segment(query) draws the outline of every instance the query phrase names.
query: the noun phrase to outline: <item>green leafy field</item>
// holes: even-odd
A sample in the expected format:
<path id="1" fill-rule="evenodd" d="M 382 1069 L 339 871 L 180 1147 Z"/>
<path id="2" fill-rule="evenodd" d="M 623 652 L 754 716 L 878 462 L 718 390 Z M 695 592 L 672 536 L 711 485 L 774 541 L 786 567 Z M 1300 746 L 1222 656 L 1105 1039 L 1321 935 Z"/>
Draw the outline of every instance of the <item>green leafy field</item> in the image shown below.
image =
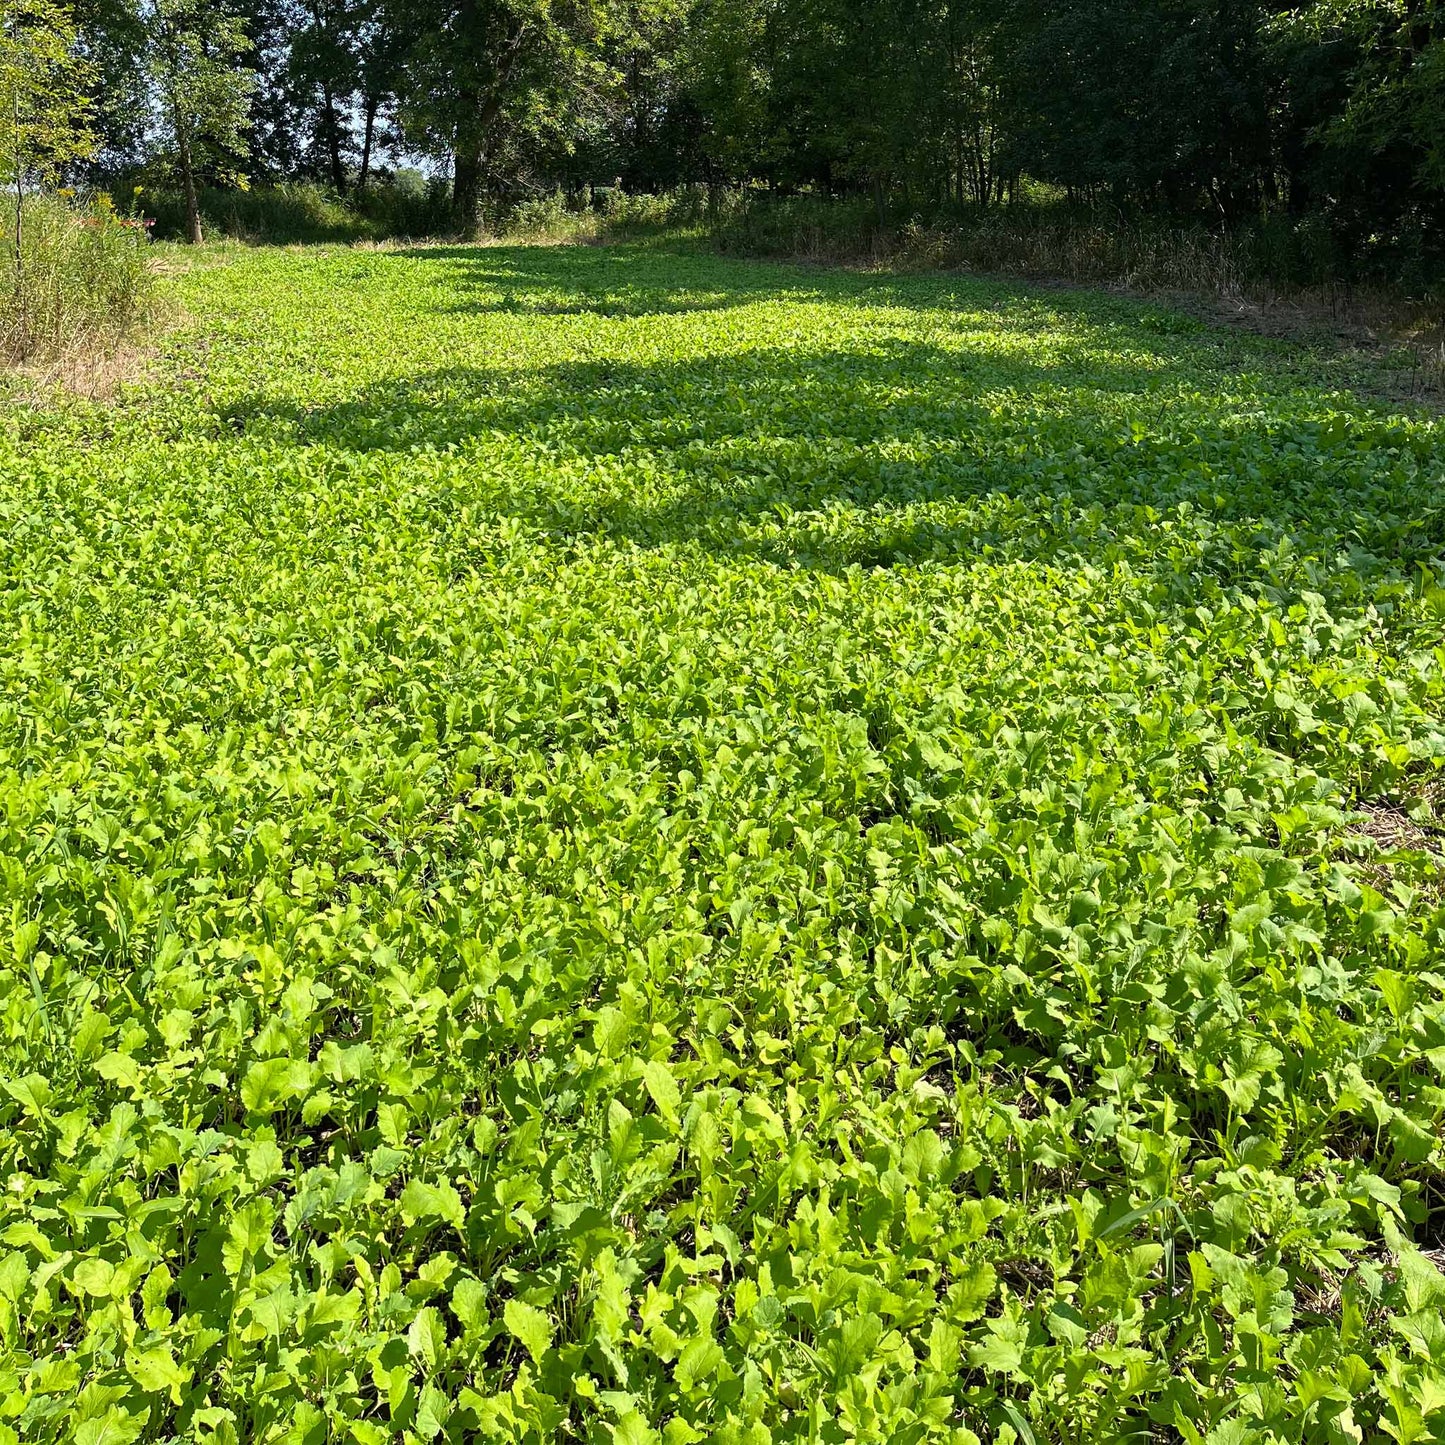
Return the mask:
<path id="1" fill-rule="evenodd" d="M 6 412 L 0 422 L 0 1441 L 770 1441 L 1445 1441 L 1444 1190 L 1445 426 L 1333 391 L 1329 364 L 1136 303 L 949 277 L 898 279 L 806 272 L 659 249 L 253 252 L 169 282 L 190 315 L 147 386 L 117 405 Z"/>

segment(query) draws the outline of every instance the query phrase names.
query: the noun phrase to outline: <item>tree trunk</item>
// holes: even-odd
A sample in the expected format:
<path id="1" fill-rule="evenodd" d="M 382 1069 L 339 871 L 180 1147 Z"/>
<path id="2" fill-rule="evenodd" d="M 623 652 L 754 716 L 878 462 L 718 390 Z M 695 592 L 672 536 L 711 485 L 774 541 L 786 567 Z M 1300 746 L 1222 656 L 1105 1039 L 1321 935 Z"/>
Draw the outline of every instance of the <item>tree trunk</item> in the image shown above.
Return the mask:
<path id="1" fill-rule="evenodd" d="M 477 90 L 463 91 L 458 98 L 458 122 L 455 135 L 453 186 L 453 206 L 456 223 L 466 236 L 475 234 L 478 222 L 484 172 L 493 129 L 502 112 L 509 78 L 528 32 L 527 24 L 521 24 L 511 36 L 496 63 L 491 90 L 485 94 Z"/>
<path id="2" fill-rule="evenodd" d="M 499 78 L 499 88 L 481 101 L 474 95 L 463 97 L 464 108 L 462 113 L 472 118 L 464 128 L 459 128 L 453 180 L 453 202 L 458 226 L 468 235 L 474 235 L 478 222 L 488 144 L 494 126 L 502 111 L 502 93 L 500 87 L 507 74 L 504 70 Z"/>
<path id="3" fill-rule="evenodd" d="M 365 98 L 363 143 L 359 173 L 359 187 L 364 189 L 368 182 L 378 100 L 374 95 L 367 94 Z"/>
<path id="4" fill-rule="evenodd" d="M 323 85 L 323 124 L 326 136 L 332 183 L 338 195 L 345 195 L 346 183 L 340 148 L 340 128 L 330 83 Z"/>
<path id="5" fill-rule="evenodd" d="M 186 212 L 187 237 L 189 244 L 198 245 L 202 243 L 203 238 L 188 127 L 178 105 L 173 105 L 173 119 L 176 133 Z"/>
<path id="6" fill-rule="evenodd" d="M 480 126 L 458 133 L 454 162 L 453 187 L 453 208 L 456 226 L 461 233 L 469 237 L 474 235 L 478 224 L 481 195 L 483 148 Z M 474 117 L 480 110 L 480 105 L 475 97 L 463 97 L 464 113 L 470 112 Z"/>

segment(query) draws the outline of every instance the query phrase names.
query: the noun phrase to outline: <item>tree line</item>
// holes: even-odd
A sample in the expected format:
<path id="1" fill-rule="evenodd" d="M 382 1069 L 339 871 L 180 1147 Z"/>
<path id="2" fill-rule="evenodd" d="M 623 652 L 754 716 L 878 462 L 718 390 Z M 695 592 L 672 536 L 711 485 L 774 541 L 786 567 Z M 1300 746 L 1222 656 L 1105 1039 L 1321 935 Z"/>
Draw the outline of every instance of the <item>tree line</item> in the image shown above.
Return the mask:
<path id="1" fill-rule="evenodd" d="M 648 191 L 689 183 L 867 195 L 883 206 L 991 208 L 1040 186 L 1072 202 L 1240 223 L 1265 214 L 1314 219 L 1345 235 L 1432 238 L 1445 218 L 1445 0 L 760 0 L 73 0 L 76 46 L 90 77 L 93 179 L 158 170 L 181 184 L 315 178 L 342 195 L 377 182 L 404 158 L 420 158 L 447 183 L 457 225 L 470 225 L 485 202 L 541 189 L 611 183 Z"/>

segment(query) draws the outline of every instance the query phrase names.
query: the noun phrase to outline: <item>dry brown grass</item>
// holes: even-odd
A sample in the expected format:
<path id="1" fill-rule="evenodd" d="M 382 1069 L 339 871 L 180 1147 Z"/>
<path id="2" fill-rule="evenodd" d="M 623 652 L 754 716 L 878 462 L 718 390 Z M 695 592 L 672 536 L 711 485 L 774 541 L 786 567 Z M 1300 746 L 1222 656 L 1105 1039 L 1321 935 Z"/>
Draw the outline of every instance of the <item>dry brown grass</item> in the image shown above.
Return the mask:
<path id="1" fill-rule="evenodd" d="M 1360 824 L 1357 829 L 1357 835 L 1369 838 L 1384 851 L 1432 851 L 1435 841 L 1430 833 L 1404 811 L 1390 803 L 1373 802 L 1362 805 L 1360 812 Z"/>
<path id="2" fill-rule="evenodd" d="M 1353 361 L 1369 372 L 1367 386 L 1354 385 L 1382 401 L 1419 403 L 1436 409 L 1445 408 L 1445 316 L 1434 308 L 1383 293 L 1343 290 L 1288 294 L 1259 290 L 1250 293 L 1206 294 L 1171 291 L 1129 292 L 1198 317 L 1206 322 L 1293 343 L 1333 355 L 1347 369 Z"/>
<path id="3" fill-rule="evenodd" d="M 24 406 L 43 406 L 61 397 L 106 403 L 116 400 L 126 388 L 142 385 L 153 379 L 163 337 L 189 319 L 177 305 L 153 300 L 149 307 L 146 327 L 141 333 L 117 338 L 88 338 L 73 345 L 0 368 L 0 396 Z M 157 275 L 173 274 L 186 266 L 170 267 L 165 260 L 152 260 L 149 268 Z"/>
<path id="4" fill-rule="evenodd" d="M 1422 887 L 1432 895 L 1445 894 L 1445 841 L 1441 835 L 1441 804 L 1445 802 L 1445 785 L 1432 780 L 1420 797 L 1428 816 L 1421 822 L 1419 806 L 1410 811 L 1389 800 L 1377 799 L 1362 801 L 1354 812 L 1352 829 L 1347 840 L 1347 851 L 1354 857 L 1360 874 L 1379 892 L 1386 895 L 1395 884 L 1398 865 L 1409 860 L 1412 887 Z"/>
<path id="5" fill-rule="evenodd" d="M 41 404 L 58 394 L 99 402 L 113 401 L 124 387 L 143 383 L 150 378 L 157 353 L 153 345 L 123 344 L 99 353 L 76 350 L 56 355 L 41 361 L 28 362 L 14 368 L 15 398 L 23 404 Z"/>

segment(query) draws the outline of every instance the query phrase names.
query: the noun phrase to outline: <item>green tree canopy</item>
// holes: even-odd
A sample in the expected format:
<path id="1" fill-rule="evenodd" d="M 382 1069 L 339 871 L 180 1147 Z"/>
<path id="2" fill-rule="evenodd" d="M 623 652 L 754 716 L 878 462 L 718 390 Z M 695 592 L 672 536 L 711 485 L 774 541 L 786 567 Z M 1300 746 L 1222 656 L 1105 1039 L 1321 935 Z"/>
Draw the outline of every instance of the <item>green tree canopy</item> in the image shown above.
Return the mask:
<path id="1" fill-rule="evenodd" d="M 197 191 L 197 171 L 203 162 L 236 176 L 235 165 L 248 153 L 247 130 L 256 77 L 241 61 L 251 46 L 239 17 L 209 0 L 144 0 L 142 15 L 145 27 L 148 67 L 171 138 L 186 205 L 189 240 L 199 244 L 202 234 Z"/>

